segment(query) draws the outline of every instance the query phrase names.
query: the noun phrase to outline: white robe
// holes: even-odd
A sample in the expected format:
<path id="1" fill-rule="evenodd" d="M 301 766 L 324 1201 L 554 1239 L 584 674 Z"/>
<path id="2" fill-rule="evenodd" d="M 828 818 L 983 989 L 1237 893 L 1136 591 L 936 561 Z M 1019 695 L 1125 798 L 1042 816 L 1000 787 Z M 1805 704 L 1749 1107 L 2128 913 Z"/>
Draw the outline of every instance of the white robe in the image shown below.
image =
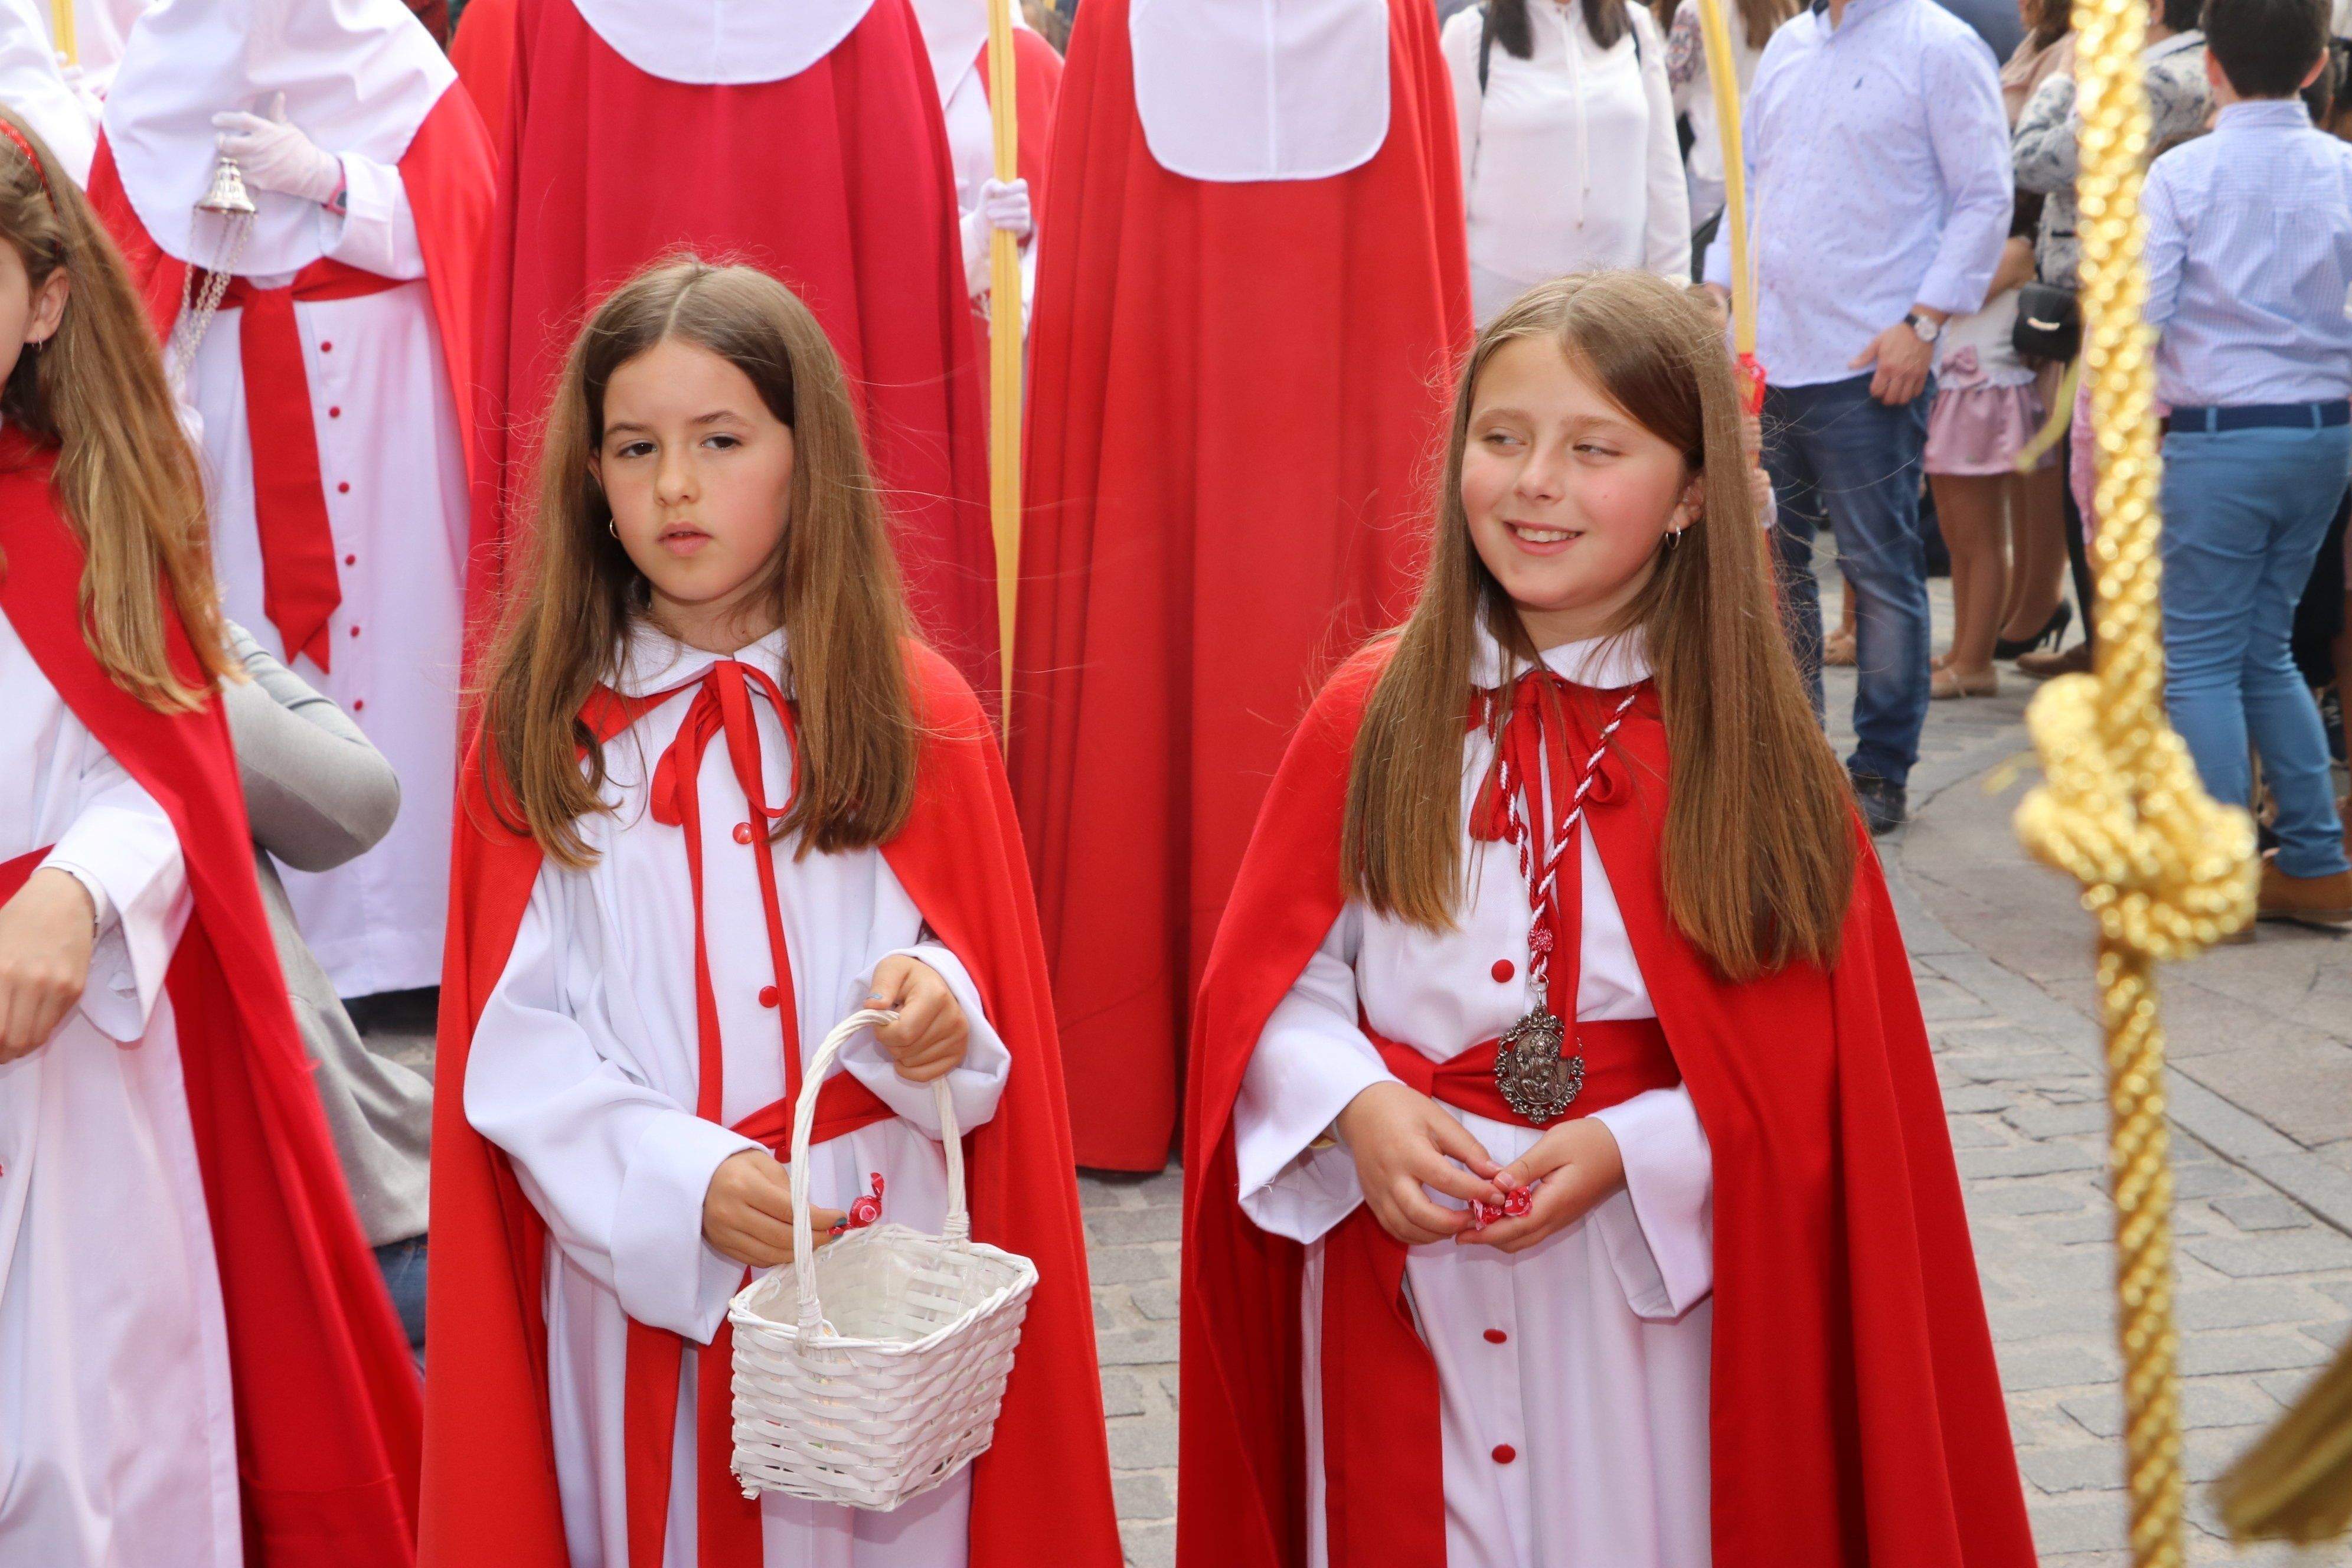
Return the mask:
<path id="1" fill-rule="evenodd" d="M 71 870 L 92 892 L 101 923 L 84 997 L 45 1046 L 0 1068 L 0 1563 L 46 1568 L 237 1568 L 243 1554 L 226 1323 L 165 973 L 191 908 L 177 836 L 165 813 L 72 715 L 4 616 L 0 620 L 0 862 L 53 846 L 43 865 Z"/>
<path id="2" fill-rule="evenodd" d="M 1628 1184 L 1582 1219 L 1517 1256 L 1446 1241 L 1409 1249 L 1405 1287 L 1439 1374 L 1448 1568 L 1703 1568 L 1709 1559 L 1708 1392 L 1711 1309 L 1711 1159 L 1685 1089 L 1650 1090 L 1595 1114 L 1618 1140 Z M 1359 1010 L 1385 1037 L 1442 1061 L 1504 1031 L 1526 1011 L 1529 907 L 1512 847 L 1469 839 L 1467 813 L 1493 755 L 1481 732 L 1467 740 L 1463 792 L 1468 893 L 1455 930 L 1438 935 L 1349 904 L 1264 1029 L 1234 1111 L 1243 1209 L 1264 1230 L 1307 1244 L 1304 1298 L 1311 1563 L 1326 1562 L 1319 1372 L 1322 1237 L 1362 1201 L 1352 1157 L 1343 1145 L 1311 1147 L 1357 1092 L 1393 1078 L 1359 1026 Z M 1580 833 L 1582 914 L 1578 1016 L 1603 1020 L 1655 1016 L 1591 836 Z M 1599 685 L 1623 685 L 1647 672 L 1638 650 L 1579 643 L 1549 651 L 1551 668 Z M 1448 1108 L 1500 1163 L 1533 1147 L 1538 1131 Z M 1481 685 L 1496 685 L 1496 647 L 1482 639 Z"/>
<path id="3" fill-rule="evenodd" d="M 457 747 L 457 715 L 468 500 L 462 445 L 415 227 L 397 167 L 347 154 L 348 216 L 317 209 L 328 257 L 403 283 L 373 296 L 295 303 L 341 600 L 329 619 L 331 672 L 287 649 L 267 616 L 241 355 L 241 310 L 222 309 L 201 342 L 187 387 L 201 419 L 214 520 L 215 561 L 228 614 L 352 716 L 400 774 L 404 799 L 396 825 L 374 849 L 331 871 L 284 875 L 302 935 L 342 996 L 432 985 L 439 980 Z M 253 280 L 266 288 L 289 281 L 274 276 Z"/>
<path id="4" fill-rule="evenodd" d="M 621 810 L 581 824 L 598 858 L 586 870 L 542 868 L 505 968 L 478 1024 L 464 1090 L 469 1122 L 512 1157 L 522 1185 L 550 1226 L 545 1301 L 558 1478 L 572 1562 L 582 1568 L 626 1564 L 623 1433 L 625 1339 L 629 1317 L 707 1343 L 745 1272 L 701 1239 L 702 1199 L 719 1162 L 757 1143 L 694 1114 L 698 1082 L 691 896 L 681 831 L 646 817 L 646 783 L 693 700 L 690 690 L 662 703 L 606 745 L 607 795 Z M 915 955 L 947 979 L 971 1025 L 969 1058 L 948 1079 L 961 1125 L 969 1130 L 992 1116 L 1010 1060 L 959 960 L 929 938 L 910 899 L 877 849 L 794 858 L 788 840 L 772 851 L 804 1060 L 867 993 L 876 963 L 894 952 Z M 775 1014 L 757 999 L 772 974 L 754 860 L 732 835 L 747 811 L 722 737 L 712 739 L 699 774 L 709 965 L 724 1046 L 723 1115 L 730 1125 L 782 1097 L 785 1081 Z M 867 1034 L 845 1049 L 843 1062 L 899 1116 L 815 1147 L 808 1173 L 812 1205 L 845 1210 L 877 1172 L 886 1178 L 883 1218 L 936 1232 L 945 1217 L 945 1171 L 931 1088 L 903 1080 Z M 764 1568 L 955 1568 L 966 1561 L 970 1471 L 890 1513 L 865 1512 L 764 1496 Z M 695 1562 L 695 1360 L 683 1366 L 666 1561 L 681 1568 Z M 717 661 L 640 626 L 621 688 L 632 694 L 670 689 Z M 763 695 L 754 695 L 768 795 L 781 805 L 792 763 L 783 731 Z M 775 673 L 783 642 L 778 633 L 736 656 Z"/>

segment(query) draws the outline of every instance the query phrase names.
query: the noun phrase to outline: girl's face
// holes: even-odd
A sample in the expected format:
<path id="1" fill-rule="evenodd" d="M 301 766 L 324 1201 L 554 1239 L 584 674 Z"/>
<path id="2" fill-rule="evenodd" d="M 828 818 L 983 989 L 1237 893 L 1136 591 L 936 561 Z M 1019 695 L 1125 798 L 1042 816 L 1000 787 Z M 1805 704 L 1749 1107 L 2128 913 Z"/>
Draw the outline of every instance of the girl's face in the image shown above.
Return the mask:
<path id="1" fill-rule="evenodd" d="M 793 434 L 768 407 L 750 378 L 729 361 L 698 345 L 666 340 L 619 366 L 604 392 L 604 437 L 591 462 L 613 515 L 614 530 L 632 562 L 649 582 L 655 621 L 681 640 L 713 651 L 732 652 L 774 629 L 773 615 L 761 589 L 786 526 L 794 451 Z"/>
<path id="2" fill-rule="evenodd" d="M 1503 346 L 1487 358 L 1475 389 L 1461 474 L 1461 498 L 1476 552 L 1509 596 L 1538 648 L 1612 633 L 1653 572 L 1664 537 L 1696 521 L 1703 488 L 1675 447 L 1637 423 L 1549 340 L 1524 338 Z"/>
<path id="3" fill-rule="evenodd" d="M 69 281 L 66 270 L 59 267 L 37 289 L 33 287 L 23 258 L 13 244 L 0 243 L 0 383 L 5 383 L 26 351 L 49 338 L 57 331 L 68 299 Z"/>

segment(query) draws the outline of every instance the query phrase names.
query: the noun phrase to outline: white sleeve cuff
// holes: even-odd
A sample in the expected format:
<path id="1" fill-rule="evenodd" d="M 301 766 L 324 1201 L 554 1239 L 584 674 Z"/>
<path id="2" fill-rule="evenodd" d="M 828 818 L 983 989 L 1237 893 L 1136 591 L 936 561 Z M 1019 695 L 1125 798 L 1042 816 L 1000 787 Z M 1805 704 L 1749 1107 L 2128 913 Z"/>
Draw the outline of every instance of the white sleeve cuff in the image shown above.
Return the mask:
<path id="1" fill-rule="evenodd" d="M 615 1292 L 628 1317 L 706 1344 L 713 1335 L 745 1273 L 743 1265 L 715 1251 L 703 1240 L 701 1215 L 710 1180 L 724 1159 L 762 1146 L 725 1127 L 681 1111 L 653 1116 L 628 1158 L 613 1218 L 610 1250 Z"/>
<path id="2" fill-rule="evenodd" d="M 992 1118 L 1010 1070 L 1010 1052 L 988 1019 L 977 988 L 961 961 L 942 944 L 926 942 L 885 954 L 858 976 L 856 983 L 860 997 L 870 992 L 874 973 L 884 957 L 901 956 L 913 959 L 938 972 L 963 1010 L 969 1029 L 966 1058 L 945 1079 L 960 1129 L 967 1132 Z M 905 1120 L 936 1142 L 943 1135 L 932 1086 L 901 1078 L 890 1056 L 877 1044 L 870 1028 L 860 1030 L 840 1051 L 841 1066 Z"/>
<path id="3" fill-rule="evenodd" d="M 89 892 L 100 921 L 79 1010 L 95 1028 L 110 1039 L 127 1044 L 140 1039 L 163 987 L 173 952 L 193 904 L 182 866 L 176 832 L 161 809 L 95 803 L 68 828 L 41 866 L 71 874 Z"/>
<path id="4" fill-rule="evenodd" d="M 1669 1319 L 1682 1315 L 1712 1289 L 1711 1154 L 1685 1088 L 1650 1090 L 1593 1114 L 1616 1138 L 1626 1175 L 1626 1190 L 1594 1212 L 1631 1310 L 1645 1319 Z"/>
<path id="5" fill-rule="evenodd" d="M 1360 1030 L 1345 1026 L 1314 1002 L 1295 994 L 1277 1006 L 1247 1068 L 1234 1115 L 1240 1203 L 1245 1215 L 1262 1230 L 1306 1244 L 1320 1238 L 1363 1201 L 1352 1154 L 1338 1142 L 1313 1148 L 1349 1103 L 1367 1088 L 1395 1079 Z"/>
<path id="6" fill-rule="evenodd" d="M 425 265 L 414 217 L 397 166 L 347 153 L 339 158 L 344 175 L 345 205 L 341 216 L 322 207 L 320 220 L 327 226 L 326 253 L 334 259 L 381 277 L 406 282 L 425 276 Z"/>

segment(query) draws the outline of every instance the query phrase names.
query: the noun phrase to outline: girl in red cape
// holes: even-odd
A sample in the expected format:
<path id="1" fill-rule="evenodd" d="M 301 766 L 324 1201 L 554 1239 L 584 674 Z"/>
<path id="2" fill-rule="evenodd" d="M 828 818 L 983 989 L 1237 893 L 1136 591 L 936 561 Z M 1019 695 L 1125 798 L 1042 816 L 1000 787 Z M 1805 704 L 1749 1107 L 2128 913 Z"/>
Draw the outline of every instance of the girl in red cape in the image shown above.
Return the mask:
<path id="1" fill-rule="evenodd" d="M 230 670 L 207 557 L 202 482 L 122 261 L 64 169 L 13 116 L 0 115 L 0 1561 L 57 1568 L 165 1563 L 185 1568 L 401 1568 L 413 1561 L 419 1411 L 415 1371 L 335 1163 L 255 880 L 245 806 L 215 683 Z"/>
<path id="2" fill-rule="evenodd" d="M 2025 1567 L 2034 1561 L 1948 1135 L 1906 954 L 1881 877 L 1776 628 L 1727 359 L 1704 310 L 1661 279 L 1624 271 L 1565 279 L 1523 296 L 1481 334 L 1458 388 L 1427 576 L 1409 621 L 1348 664 L 1318 698 L 1277 773 L 1212 954 L 1197 1015 L 1188 1124 L 1179 1563 L 1192 1568 L 1450 1564 L 1450 1568 Z"/>
<path id="3" fill-rule="evenodd" d="M 436 1565 L 915 1568 L 1118 1562 L 1076 1194 L 1042 960 L 1002 765 L 977 700 L 943 660 L 915 641 L 842 369 L 814 314 L 764 272 L 681 258 L 642 271 L 598 306 L 569 354 L 549 416 L 529 574 L 488 667 L 480 731 L 463 777 L 436 1110 L 424 1560 Z M 931 1083 L 944 1077 L 968 1138 L 973 1234 L 1034 1258 L 1041 1274 L 992 1446 L 971 1468 L 887 1514 L 744 1493 L 732 1476 L 730 1300 L 752 1269 L 790 1261 L 793 1183 L 805 1181 L 821 1233 L 853 1210 L 935 1231 L 945 1215 L 945 1167 Z M 805 1058 L 845 1014 L 866 1005 L 897 1016 L 853 1042 L 822 1089 L 809 1168 L 780 1164 Z"/>

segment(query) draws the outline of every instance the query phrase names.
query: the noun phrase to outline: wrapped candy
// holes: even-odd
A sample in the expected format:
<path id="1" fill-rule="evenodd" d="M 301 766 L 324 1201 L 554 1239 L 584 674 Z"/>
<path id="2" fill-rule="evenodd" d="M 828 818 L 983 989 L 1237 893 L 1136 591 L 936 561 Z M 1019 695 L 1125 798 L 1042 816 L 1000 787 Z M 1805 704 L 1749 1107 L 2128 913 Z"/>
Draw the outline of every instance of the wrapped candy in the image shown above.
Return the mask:
<path id="1" fill-rule="evenodd" d="M 1491 1205 L 1477 1199 L 1472 1200 L 1470 1206 L 1473 1218 L 1472 1230 L 1482 1230 L 1489 1225 L 1504 1219 L 1524 1217 L 1531 1211 L 1533 1192 L 1540 1181 L 1511 1190 L 1501 1205 Z"/>

